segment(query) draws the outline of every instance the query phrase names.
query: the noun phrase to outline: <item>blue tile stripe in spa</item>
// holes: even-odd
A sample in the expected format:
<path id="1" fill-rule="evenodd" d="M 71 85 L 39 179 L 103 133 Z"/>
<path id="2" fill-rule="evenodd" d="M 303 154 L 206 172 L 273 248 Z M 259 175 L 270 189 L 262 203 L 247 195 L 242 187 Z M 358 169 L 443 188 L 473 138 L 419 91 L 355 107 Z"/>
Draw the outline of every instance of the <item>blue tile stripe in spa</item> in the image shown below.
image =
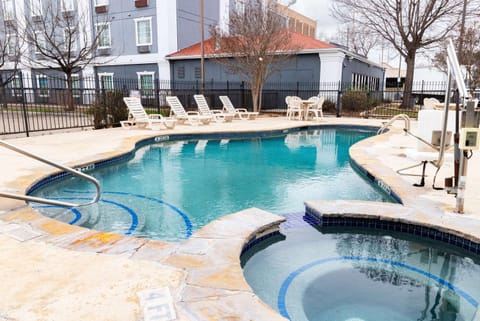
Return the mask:
<path id="1" fill-rule="evenodd" d="M 277 304 L 279 312 L 286 318 L 290 319 L 286 306 L 286 297 L 289 287 L 298 276 L 312 268 L 320 265 L 338 261 L 359 261 L 385 264 L 405 269 L 424 276 L 431 279 L 441 285 L 448 288 L 456 293 L 470 303 L 474 308 L 478 308 L 478 302 L 464 291 L 454 285 L 443 279 L 426 271 L 420 269 L 400 262 L 390 260 L 367 257 L 351 256 L 342 256 L 338 257 L 334 257 L 326 258 L 314 261 L 302 266 L 288 275 L 281 285 L 278 297 Z"/>

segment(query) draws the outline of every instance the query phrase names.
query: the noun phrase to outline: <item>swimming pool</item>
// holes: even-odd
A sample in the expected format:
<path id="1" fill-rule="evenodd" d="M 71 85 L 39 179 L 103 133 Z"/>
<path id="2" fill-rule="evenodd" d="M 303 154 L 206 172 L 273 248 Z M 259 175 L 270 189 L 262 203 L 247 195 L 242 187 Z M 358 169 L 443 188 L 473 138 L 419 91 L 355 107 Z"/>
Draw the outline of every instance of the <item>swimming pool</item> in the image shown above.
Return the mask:
<path id="1" fill-rule="evenodd" d="M 202 137 L 158 137 L 138 148 L 126 160 L 104 166 L 97 166 L 88 173 L 100 180 L 103 191 L 102 198 L 98 204 L 72 209 L 65 209 L 48 206 L 35 206 L 45 215 L 65 222 L 99 230 L 169 241 L 181 241 L 191 236 L 194 231 L 217 218 L 250 207 L 256 207 L 278 214 L 304 211 L 303 201 L 315 199 L 351 199 L 381 201 L 393 201 L 388 195 L 359 175 L 351 166 L 348 151 L 351 145 L 374 134 L 373 130 L 334 127 L 305 130 L 283 131 L 242 136 L 230 134 Z M 34 189 L 33 194 L 37 196 L 74 201 L 80 201 L 91 197 L 91 185 L 76 178 L 69 177 Z"/>
<path id="2" fill-rule="evenodd" d="M 292 320 L 329 321 L 471 321 L 480 300 L 479 257 L 456 247 L 415 238 L 410 235 L 362 228 L 315 227 L 304 221 L 301 215 L 291 214 L 281 228 L 281 233 L 256 244 L 243 253 L 242 260 L 245 278 L 258 296 L 265 302 L 284 316 Z"/>

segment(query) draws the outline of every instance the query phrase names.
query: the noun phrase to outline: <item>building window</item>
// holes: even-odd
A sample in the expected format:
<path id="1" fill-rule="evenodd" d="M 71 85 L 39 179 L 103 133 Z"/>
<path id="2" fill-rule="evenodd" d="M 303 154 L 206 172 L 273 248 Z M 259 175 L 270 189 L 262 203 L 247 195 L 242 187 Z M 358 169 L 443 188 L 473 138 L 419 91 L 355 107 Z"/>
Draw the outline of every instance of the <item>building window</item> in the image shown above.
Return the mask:
<path id="1" fill-rule="evenodd" d="M 18 45 L 17 40 L 17 36 L 14 34 L 7 34 L 7 55 L 11 57 L 13 57 L 17 55 L 17 47 Z"/>
<path id="2" fill-rule="evenodd" d="M 3 12 L 4 21 L 9 21 L 14 20 L 14 16 L 15 16 L 13 0 L 2 0 Z"/>
<path id="3" fill-rule="evenodd" d="M 41 17 L 42 15 L 42 0 L 31 0 L 30 5 L 31 3 L 31 16 L 34 17 Z"/>
<path id="4" fill-rule="evenodd" d="M 73 97 L 80 97 L 80 78 L 78 74 L 72 74 L 71 77 L 71 86 Z"/>
<path id="5" fill-rule="evenodd" d="M 114 73 L 100 73 L 99 76 L 100 88 L 105 90 L 114 89 L 113 74 Z"/>
<path id="6" fill-rule="evenodd" d="M 74 4 L 73 0 L 61 0 L 61 8 L 63 12 L 69 12 L 74 10 Z"/>
<path id="7" fill-rule="evenodd" d="M 45 36 L 43 32 L 44 31 L 36 31 L 35 34 L 36 39 L 35 40 L 35 54 L 40 55 L 42 52 L 46 47 L 46 43 Z"/>
<path id="8" fill-rule="evenodd" d="M 38 94 L 41 97 L 48 97 L 49 95 L 49 91 L 48 80 L 47 76 L 43 75 L 37 75 L 37 88 L 39 89 Z"/>
<path id="9" fill-rule="evenodd" d="M 95 0 L 95 5 L 96 7 L 103 6 L 107 6 L 109 4 L 109 0 Z"/>
<path id="10" fill-rule="evenodd" d="M 235 11 L 240 14 L 244 14 L 245 12 L 245 0 L 236 0 L 235 3 Z"/>
<path id="11" fill-rule="evenodd" d="M 177 70 L 177 74 L 179 79 L 184 79 L 185 77 L 185 67 L 183 66 L 179 66 Z"/>
<path id="12" fill-rule="evenodd" d="M 138 77 L 138 86 L 141 92 L 142 97 L 147 97 L 151 98 L 154 97 L 154 72 L 139 72 L 137 73 Z"/>
<path id="13" fill-rule="evenodd" d="M 111 46 L 111 39 L 110 24 L 108 23 L 98 23 L 100 24 L 96 24 L 96 29 L 98 37 L 98 47 L 99 49 L 103 49 L 110 48 Z"/>
<path id="14" fill-rule="evenodd" d="M 199 67 L 195 67 L 194 71 L 195 77 L 196 79 L 200 79 L 201 77 L 201 68 Z"/>
<path id="15" fill-rule="evenodd" d="M 66 27 L 64 30 L 64 36 L 65 52 L 76 52 L 78 48 L 77 45 L 76 37 L 77 30 L 74 29 L 74 27 Z"/>
<path id="16" fill-rule="evenodd" d="M 20 77 L 17 75 L 11 80 L 12 95 L 16 97 L 22 96 L 22 89 L 21 91 L 22 86 Z"/>
<path id="17" fill-rule="evenodd" d="M 136 40 L 136 45 L 139 46 L 151 45 L 152 43 L 152 32 L 151 17 L 146 18 L 136 19 L 135 18 Z"/>

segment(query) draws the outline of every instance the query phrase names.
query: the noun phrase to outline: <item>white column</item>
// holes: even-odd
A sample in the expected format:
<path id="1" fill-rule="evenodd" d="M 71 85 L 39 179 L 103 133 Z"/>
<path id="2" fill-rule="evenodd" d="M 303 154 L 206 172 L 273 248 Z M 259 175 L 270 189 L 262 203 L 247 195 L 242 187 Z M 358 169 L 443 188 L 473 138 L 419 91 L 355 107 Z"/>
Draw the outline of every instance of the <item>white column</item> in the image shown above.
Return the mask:
<path id="1" fill-rule="evenodd" d="M 219 3 L 219 20 L 218 24 L 221 30 L 224 31 L 228 31 L 229 27 L 229 16 L 230 11 L 229 0 L 220 0 Z"/>
<path id="2" fill-rule="evenodd" d="M 177 14 L 176 1 L 157 1 L 156 13 L 157 21 L 158 57 L 159 79 L 162 80 L 170 80 L 170 66 L 168 61 L 163 57 L 178 50 L 177 35 Z"/>
<path id="3" fill-rule="evenodd" d="M 324 95 L 326 99 L 328 99 L 336 103 L 338 95 L 333 91 L 338 89 L 338 85 L 342 80 L 343 69 L 343 65 L 345 54 L 339 51 L 319 53 L 320 63 L 320 90 L 329 90 L 329 92 Z"/>

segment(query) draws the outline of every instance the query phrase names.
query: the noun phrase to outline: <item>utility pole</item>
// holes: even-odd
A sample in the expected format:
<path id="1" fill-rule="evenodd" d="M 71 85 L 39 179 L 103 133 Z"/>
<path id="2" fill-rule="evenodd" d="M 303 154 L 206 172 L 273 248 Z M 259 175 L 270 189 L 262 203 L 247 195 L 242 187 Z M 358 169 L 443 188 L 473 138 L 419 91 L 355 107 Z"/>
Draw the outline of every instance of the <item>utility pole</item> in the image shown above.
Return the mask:
<path id="1" fill-rule="evenodd" d="M 201 74 L 202 90 L 202 94 L 204 94 L 205 86 L 205 68 L 204 63 L 205 65 L 204 58 L 204 8 L 204 0 L 200 0 L 200 21 L 201 41 Z"/>

